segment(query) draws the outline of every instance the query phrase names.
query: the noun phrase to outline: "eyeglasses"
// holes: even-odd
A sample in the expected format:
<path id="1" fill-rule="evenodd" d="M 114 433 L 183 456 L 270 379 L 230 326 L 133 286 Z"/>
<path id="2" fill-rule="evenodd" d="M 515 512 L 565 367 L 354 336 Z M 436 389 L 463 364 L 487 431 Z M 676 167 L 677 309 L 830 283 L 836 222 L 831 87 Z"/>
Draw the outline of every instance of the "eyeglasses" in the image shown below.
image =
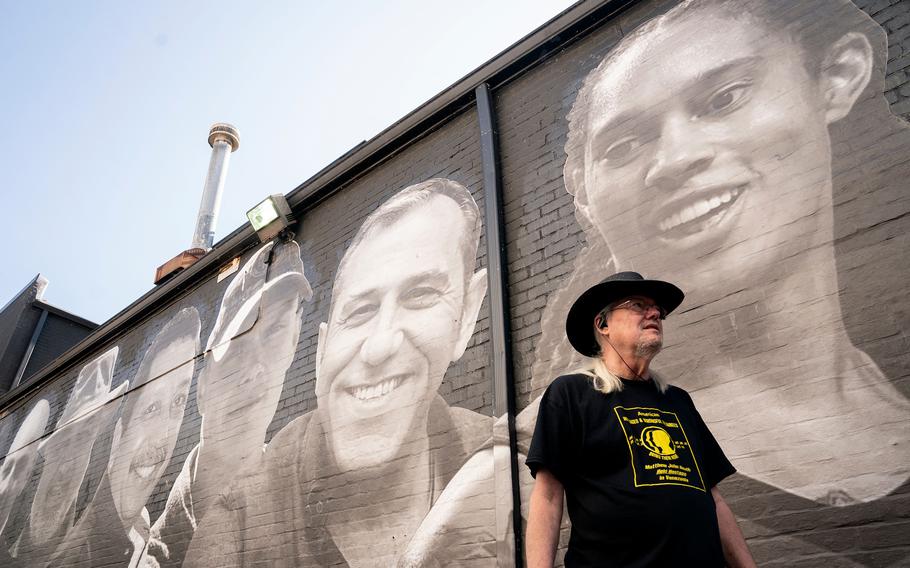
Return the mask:
<path id="1" fill-rule="evenodd" d="M 639 299 L 629 299 L 611 307 L 606 308 L 602 313 L 605 316 L 607 312 L 618 309 L 629 309 L 638 314 L 645 315 L 649 313 L 652 309 L 656 309 L 661 320 L 665 319 L 667 315 L 666 310 L 658 304 Z"/>

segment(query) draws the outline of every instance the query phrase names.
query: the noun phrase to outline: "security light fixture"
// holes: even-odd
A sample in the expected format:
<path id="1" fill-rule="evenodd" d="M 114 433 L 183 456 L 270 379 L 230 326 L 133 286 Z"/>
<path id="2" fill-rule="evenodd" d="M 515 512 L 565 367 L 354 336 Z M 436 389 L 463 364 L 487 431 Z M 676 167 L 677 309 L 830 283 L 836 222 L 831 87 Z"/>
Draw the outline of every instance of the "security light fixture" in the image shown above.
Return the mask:
<path id="1" fill-rule="evenodd" d="M 282 194 L 275 194 L 268 197 L 247 212 L 247 216 L 253 228 L 256 232 L 261 242 L 266 242 L 274 238 L 287 228 L 293 221 L 290 207 Z"/>

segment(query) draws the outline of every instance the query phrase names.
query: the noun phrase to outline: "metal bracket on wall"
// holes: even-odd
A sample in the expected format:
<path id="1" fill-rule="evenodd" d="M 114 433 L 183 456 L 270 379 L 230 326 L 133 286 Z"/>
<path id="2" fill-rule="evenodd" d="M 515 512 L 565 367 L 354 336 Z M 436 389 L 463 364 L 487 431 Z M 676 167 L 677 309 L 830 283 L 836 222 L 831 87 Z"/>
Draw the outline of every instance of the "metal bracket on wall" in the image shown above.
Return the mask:
<path id="1" fill-rule="evenodd" d="M 19 367 L 10 388 L 11 390 L 17 387 L 22 379 L 35 348 L 38 340 L 46 324 L 48 313 L 48 309 L 42 309 L 42 311 L 27 348 L 20 363 Z"/>

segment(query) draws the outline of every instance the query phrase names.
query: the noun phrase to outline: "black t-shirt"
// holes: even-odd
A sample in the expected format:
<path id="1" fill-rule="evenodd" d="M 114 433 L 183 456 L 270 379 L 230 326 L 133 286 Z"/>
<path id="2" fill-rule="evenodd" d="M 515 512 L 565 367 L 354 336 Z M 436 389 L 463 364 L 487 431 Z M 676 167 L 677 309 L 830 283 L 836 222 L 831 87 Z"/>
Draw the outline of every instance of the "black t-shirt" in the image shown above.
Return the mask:
<path id="1" fill-rule="evenodd" d="M 714 502 L 710 490 L 721 480 L 735 471 L 698 413 L 686 391 L 671 386 L 662 394 L 651 381 L 623 381 L 624 390 L 606 395 L 595 390 L 591 378 L 578 374 L 558 377 L 542 396 L 536 425 L 526 463 L 534 476 L 540 468 L 549 470 L 563 484 L 572 529 L 565 563 L 566 567 L 724 566 Z"/>

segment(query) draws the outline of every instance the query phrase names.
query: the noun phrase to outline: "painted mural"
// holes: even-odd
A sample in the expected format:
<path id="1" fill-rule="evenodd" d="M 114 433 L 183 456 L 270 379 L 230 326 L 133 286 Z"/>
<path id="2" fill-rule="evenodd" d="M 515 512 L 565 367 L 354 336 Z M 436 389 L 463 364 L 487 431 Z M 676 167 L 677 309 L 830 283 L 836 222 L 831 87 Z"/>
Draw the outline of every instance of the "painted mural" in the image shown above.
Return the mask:
<path id="1" fill-rule="evenodd" d="M 190 546 L 184 566 L 210 565 L 393 566 L 409 544 L 409 539 L 470 453 L 491 435 L 491 417 L 449 405 L 436 393 L 448 366 L 465 352 L 487 287 L 485 270 L 473 271 L 481 226 L 476 203 L 463 186 L 449 180 L 435 179 L 401 190 L 367 218 L 349 245 L 335 275 L 328 320 L 319 326 L 316 371 L 317 410 L 294 419 L 272 439 L 258 464 L 235 481 L 232 489 L 208 512 Z"/>
<path id="2" fill-rule="evenodd" d="M 481 229 L 480 213 L 471 194 L 460 183 L 434 178 L 401 190 L 370 214 L 350 243 L 336 271 L 328 320 L 318 327 L 316 382 L 317 410 L 297 417 L 265 443 L 299 339 L 302 306 L 313 297 L 295 241 L 272 242 L 255 251 L 227 286 L 204 350 L 199 348 L 200 320 L 196 309 L 184 308 L 158 332 L 132 379 L 110 389 L 119 348 L 110 349 L 82 369 L 56 428 L 44 439 L 48 402 L 39 399 L 23 421 L 0 471 L 4 525 L 40 454 L 45 459 L 31 504 L 21 503 L 29 522 L 15 538 L 4 535 L 3 566 L 219 566 L 255 564 L 306 566 L 395 564 L 416 530 L 471 451 L 491 436 L 492 418 L 448 404 L 436 393 L 450 364 L 460 358 L 471 339 L 487 286 L 486 270 L 474 270 Z M 170 489 L 164 510 L 153 520 L 145 506 L 173 453 L 196 366 L 196 401 L 201 421 L 198 444 L 191 449 Z M 112 423 L 109 461 L 88 505 L 76 516 L 75 504 L 99 431 Z"/>
<path id="3" fill-rule="evenodd" d="M 541 393 L 556 376 L 591 364 L 577 356 L 564 337 L 565 312 L 580 292 L 616 270 L 632 270 L 680 284 L 687 300 L 666 323 L 667 342 L 654 365 L 663 378 L 687 389 L 739 473 L 721 488 L 750 535 L 787 535 L 788 554 L 834 566 L 905 566 L 910 540 L 881 519 L 905 518 L 910 476 L 910 355 L 906 354 L 910 228 L 910 134 L 883 98 L 886 50 L 883 30 L 848 0 L 691 0 L 644 21 L 611 47 L 579 45 L 599 53 L 563 88 L 564 173 L 559 195 L 571 200 L 582 236 L 567 277 L 545 298 L 532 361 L 525 361 L 532 392 L 516 419 L 521 504 L 526 508 L 532 481 L 523 463 Z M 483 230 L 477 203 L 464 184 L 439 174 L 392 185 L 367 213 L 337 221 L 345 235 L 331 251 L 307 251 L 305 239 L 278 239 L 253 250 L 217 296 L 190 296 L 147 326 L 135 356 L 126 342 L 108 346 L 79 368 L 68 393 L 45 389 L 3 419 L 0 441 L 9 447 L 0 465 L 0 566 L 111 567 L 250 566 L 511 566 L 516 555 L 512 509 L 508 419 L 460 407 L 446 399 L 445 383 L 478 336 L 488 282 L 479 247 Z M 895 543 L 889 556 L 841 553 L 836 528 L 843 517 L 864 528 L 860 538 Z M 304 259 L 317 254 L 328 277 L 319 280 Z"/>
<path id="4" fill-rule="evenodd" d="M 883 335 L 848 333 L 845 313 L 859 319 L 879 318 L 879 328 L 906 330 L 908 258 L 907 223 L 910 134 L 904 122 L 891 115 L 883 96 L 885 40 L 883 30 L 848 1 L 747 1 L 687 2 L 644 24 L 622 40 L 585 79 L 569 114 L 564 181 L 588 240 L 563 293 L 551 299 L 544 316 L 533 376 L 537 393 L 556 375 L 590 364 L 575 357 L 563 334 L 565 313 L 580 292 L 616 270 L 632 270 L 679 284 L 688 296 L 680 311 L 668 320 L 668 344 L 654 363 L 660 375 L 690 391 L 703 416 L 742 477 L 733 495 L 763 495 L 765 508 L 742 516 L 760 523 L 772 521 L 775 509 L 805 510 L 814 528 L 833 527 L 843 514 L 874 520 L 890 496 L 905 493 L 910 475 L 910 402 L 899 386 L 910 370 L 910 356 L 899 350 L 886 351 L 889 373 L 860 346 Z M 836 542 L 812 534 L 794 538 L 792 546 L 809 555 L 831 555 Z M 890 242 L 860 248 L 861 232 L 887 227 Z M 867 560 L 840 558 L 838 565 L 863 565 Z M 526 415 L 524 435 L 529 437 L 534 424 Z M 536 414 L 534 403 L 524 413 Z"/>
<path id="5" fill-rule="evenodd" d="M 545 306 L 532 374 L 534 399 L 516 418 L 520 463 L 524 459 L 535 423 L 540 394 L 555 376 L 591 366 L 572 349 L 565 336 L 565 317 L 572 302 L 585 290 L 616 270 L 632 270 L 680 284 L 688 297 L 667 324 L 668 343 L 654 364 L 660 376 L 687 389 L 740 474 L 726 490 L 739 517 L 764 527 L 759 532 L 791 531 L 786 554 L 840 566 L 904 565 L 909 558 L 900 550 L 889 556 L 839 553 L 845 537 L 832 537 L 845 515 L 867 525 L 861 537 L 888 543 L 892 527 L 879 520 L 908 512 L 901 504 L 910 480 L 910 403 L 904 382 L 910 371 L 910 357 L 898 347 L 882 356 L 891 374 L 858 345 L 907 328 L 908 190 L 910 134 L 904 122 L 892 116 L 882 95 L 886 41 L 880 27 L 848 1 L 793 2 L 735 1 L 687 1 L 632 31 L 587 74 L 567 116 L 568 128 L 564 181 L 587 241 L 569 278 Z M 478 538 L 510 539 L 511 535 L 469 521 L 479 492 L 493 502 L 491 468 L 498 446 L 507 444 L 506 420 L 497 421 L 498 444 L 475 453 L 449 487 L 460 495 L 435 513 L 411 565 L 424 565 L 443 551 Z M 887 321 L 868 337 L 847 333 L 847 316 Z M 856 236 L 883 226 L 889 237 L 863 249 Z M 526 468 L 519 468 L 524 518 L 533 481 Z"/>

